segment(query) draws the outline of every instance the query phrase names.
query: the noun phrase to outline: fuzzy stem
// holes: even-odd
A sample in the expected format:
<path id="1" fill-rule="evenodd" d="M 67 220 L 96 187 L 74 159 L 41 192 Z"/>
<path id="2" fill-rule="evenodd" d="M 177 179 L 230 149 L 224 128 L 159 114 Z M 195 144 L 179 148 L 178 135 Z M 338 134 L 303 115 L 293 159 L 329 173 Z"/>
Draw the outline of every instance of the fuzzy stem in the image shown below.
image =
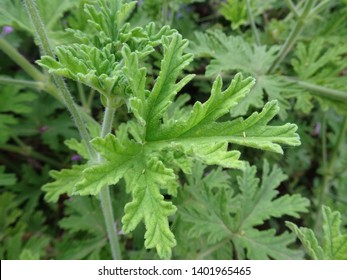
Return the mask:
<path id="1" fill-rule="evenodd" d="M 100 158 L 90 144 L 90 137 L 83 121 L 68 89 L 62 78 L 57 75 L 53 75 L 55 82 L 74 121 L 80 133 L 82 139 L 86 145 L 91 159 L 95 161 Z M 110 198 L 108 186 L 105 186 L 101 191 L 100 196 L 103 212 L 112 253 L 113 259 L 120 259 L 121 257 L 117 233 L 115 232 L 112 206 Z M 43 53 L 52 57 L 55 57 L 47 36 L 44 26 L 37 8 L 35 0 L 24 0 L 24 4 L 36 30 L 37 36 L 41 46 Z M 110 113 L 106 110 L 105 118 L 104 118 L 102 131 L 107 134 L 106 130 L 112 128 L 112 123 L 114 111 Z"/>
<path id="2" fill-rule="evenodd" d="M 77 127 L 82 139 L 86 146 L 91 158 L 96 158 L 96 154 L 95 150 L 91 147 L 90 142 L 90 136 L 82 119 L 78 111 L 71 95 L 62 77 L 56 75 L 52 75 L 66 106 L 70 112 L 76 126 Z M 36 31 L 37 37 L 43 54 L 55 57 L 52 49 L 43 23 L 39 12 L 37 8 L 35 0 L 24 0 L 24 4 L 31 20 Z"/>
<path id="3" fill-rule="evenodd" d="M 38 81 L 45 81 L 46 77 L 37 69 L 23 56 L 10 44 L 9 44 L 4 38 L 0 37 L 0 50 L 1 50 L 15 62 L 30 76 L 35 80 Z"/>
<path id="4" fill-rule="evenodd" d="M 304 28 L 305 22 L 310 13 L 315 1 L 313 0 L 306 0 L 304 8 L 302 13 L 301 13 L 299 18 L 289 36 L 282 47 L 276 58 L 270 67 L 267 72 L 269 74 L 275 71 L 281 62 L 282 62 L 293 47 L 297 40 L 297 38 Z"/>
<path id="5" fill-rule="evenodd" d="M 101 203 L 105 221 L 106 227 L 108 234 L 111 250 L 113 258 L 119 260 L 122 258 L 119 243 L 117 230 L 114 223 L 115 219 L 114 218 L 109 188 L 110 187 L 106 186 L 101 189 L 100 196 Z M 107 134 L 111 132 L 115 113 L 115 109 L 110 106 L 108 102 L 104 115 L 100 137 L 104 138 Z M 98 162 L 102 162 L 100 155 L 98 155 Z"/>
<path id="6" fill-rule="evenodd" d="M 261 45 L 259 33 L 256 26 L 254 16 L 253 18 L 252 8 L 251 10 L 250 0 L 246 0 L 247 11 L 251 26 L 254 37 L 255 42 L 257 46 Z"/>

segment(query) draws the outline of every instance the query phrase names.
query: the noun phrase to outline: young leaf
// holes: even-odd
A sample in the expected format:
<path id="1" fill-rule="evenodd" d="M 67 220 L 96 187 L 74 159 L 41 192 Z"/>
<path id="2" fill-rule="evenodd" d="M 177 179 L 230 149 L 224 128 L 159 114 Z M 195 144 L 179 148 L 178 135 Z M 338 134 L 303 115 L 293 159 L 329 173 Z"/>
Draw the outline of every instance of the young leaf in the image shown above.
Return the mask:
<path id="1" fill-rule="evenodd" d="M 188 42 L 176 33 L 171 36 L 162 36 L 162 41 L 164 52 L 160 72 L 151 91 L 146 89 L 146 69 L 140 67 L 138 52 L 131 52 L 130 48 L 124 46 L 122 52 L 124 62 L 123 75 L 129 97 L 126 103 L 136 119 L 118 127 L 117 135 L 108 134 L 105 138 L 94 138 L 91 143 L 102 159 L 97 162 L 91 162 L 87 168 L 81 167 L 75 170 L 83 173 L 79 176 L 73 172 L 71 181 L 75 184 L 75 194 L 98 194 L 103 186 L 115 184 L 124 176 L 127 191 L 132 194 L 133 200 L 126 205 L 123 221 L 123 231 L 129 232 L 133 230 L 142 219 L 146 225 L 145 244 L 146 248 L 156 248 L 160 258 L 170 258 L 171 249 L 176 243 L 168 222 L 168 217 L 176 211 L 171 202 L 165 201 L 160 191 L 164 188 L 169 195 L 176 195 L 177 184 L 174 169 L 181 168 L 189 174 L 192 157 L 209 164 L 217 164 L 225 167 L 243 169 L 243 163 L 239 160 L 240 152 L 227 150 L 229 142 L 281 153 L 282 149 L 279 144 L 294 145 L 300 144 L 295 125 L 271 126 L 267 123 L 275 116 L 279 109 L 276 102 L 271 102 L 266 105 L 261 113 L 255 113 L 245 120 L 241 118 L 231 121 L 218 122 L 218 120 L 237 104 L 249 91 L 253 83 L 253 78 L 244 79 L 239 74 L 223 92 L 221 77 L 216 78 L 210 98 L 204 103 L 196 102 L 190 113 L 179 116 L 175 114 L 169 116 L 166 112 L 171 105 L 178 91 L 192 79 L 194 75 L 189 75 L 177 82 L 178 77 L 191 60 L 193 56 L 182 54 Z M 50 183 L 54 186 L 52 195 L 56 198 L 59 192 L 54 190 L 58 184 Z M 171 156 L 167 156 L 167 151 L 171 151 Z M 169 157 L 174 158 L 168 162 Z"/>
<path id="2" fill-rule="evenodd" d="M 323 215 L 323 226 L 324 242 L 322 247 L 319 243 L 314 233 L 311 229 L 305 228 L 298 228 L 295 224 L 288 222 L 286 223 L 289 228 L 294 232 L 303 244 L 307 252 L 312 259 L 321 260 L 323 259 L 328 260 L 347 260 L 347 234 L 341 234 L 341 214 L 337 211 L 333 211 L 328 207 L 324 206 L 322 207 Z"/>
<path id="3" fill-rule="evenodd" d="M 145 248 L 156 248 L 158 253 L 162 258 L 169 259 L 171 256 L 171 248 L 175 246 L 176 242 L 173 234 L 170 229 L 167 217 L 175 213 L 176 208 L 171 202 L 165 201 L 163 195 L 161 195 L 159 189 L 171 184 L 175 184 L 176 177 L 172 170 L 165 168 L 162 162 L 155 158 L 153 158 L 145 163 L 139 163 L 134 169 L 139 169 L 134 172 L 139 175 L 136 179 L 131 181 L 135 184 L 133 194 L 133 201 L 127 204 L 125 208 L 125 215 L 122 220 L 123 224 L 123 230 L 126 234 L 135 229 L 139 222 L 143 219 L 146 226 L 145 243 Z"/>
<path id="4" fill-rule="evenodd" d="M 56 181 L 48 183 L 41 187 L 43 191 L 46 192 L 45 197 L 46 202 L 57 202 L 60 195 L 67 193 L 70 197 L 74 193 L 75 185 L 81 180 L 82 176 L 82 171 L 86 168 L 85 164 L 80 166 L 76 165 L 69 169 L 65 169 L 58 171 L 53 170 L 48 174 Z"/>

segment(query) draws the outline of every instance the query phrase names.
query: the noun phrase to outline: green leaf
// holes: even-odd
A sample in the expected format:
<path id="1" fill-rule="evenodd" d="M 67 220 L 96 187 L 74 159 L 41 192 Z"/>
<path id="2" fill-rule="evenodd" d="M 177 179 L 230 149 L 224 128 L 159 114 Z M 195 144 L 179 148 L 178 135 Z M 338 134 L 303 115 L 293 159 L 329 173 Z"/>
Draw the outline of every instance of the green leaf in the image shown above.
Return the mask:
<path id="1" fill-rule="evenodd" d="M 77 196 L 65 201 L 65 212 L 64 210 L 65 217 L 59 221 L 59 226 L 64 230 L 64 234 L 62 238 L 62 241 L 57 244 L 58 255 L 60 259 L 91 259 L 95 258 L 100 259 L 100 253 L 104 248 L 108 249 L 107 242 L 107 237 L 102 210 L 100 207 L 100 201 L 94 197 L 85 197 Z M 81 238 L 82 235 L 83 241 Z"/>
<path id="2" fill-rule="evenodd" d="M 4 166 L 0 166 L 0 186 L 10 186 L 15 184 L 16 182 L 16 178 L 14 174 L 11 174 L 5 173 L 5 168 Z"/>
<path id="3" fill-rule="evenodd" d="M 294 57 L 291 61 L 294 69 L 300 80 L 309 82 L 310 84 L 323 86 L 329 89 L 338 90 L 341 92 L 345 91 L 347 96 L 347 80 L 345 76 L 341 76 L 341 72 L 347 67 L 347 64 L 344 58 L 347 54 L 347 51 L 344 43 L 325 40 L 321 38 L 313 40 L 306 44 L 300 42 L 295 49 Z M 323 95 L 318 94 L 312 89 L 298 86 L 298 88 L 305 91 L 303 95 L 306 95 L 306 106 L 299 103 L 303 101 L 299 98 L 302 94 L 301 91 L 296 103 L 296 108 L 303 107 L 304 111 L 308 112 L 307 108 L 313 107 L 312 97 L 317 98 L 324 111 L 329 108 L 333 108 L 342 114 L 346 114 L 347 106 L 346 102 L 341 102 L 341 98 L 338 99 L 333 96 L 327 95 Z"/>
<path id="4" fill-rule="evenodd" d="M 52 150 L 57 150 L 61 147 L 61 143 L 60 139 L 67 139 L 73 137 L 77 137 L 78 133 L 74 125 L 71 121 L 69 114 L 65 112 L 61 114 L 48 117 L 45 120 L 45 131 L 41 134 L 43 142 L 49 146 Z"/>
<path id="5" fill-rule="evenodd" d="M 294 224 L 290 222 L 286 222 L 286 224 L 297 236 L 300 240 L 304 246 L 308 254 L 315 260 L 324 259 L 324 253 L 323 249 L 319 244 L 317 239 L 314 233 L 311 229 L 300 227 L 302 228 L 299 228 Z"/>
<path id="6" fill-rule="evenodd" d="M 263 98 L 265 92 L 268 96 L 270 101 L 276 99 L 280 102 L 281 108 L 280 116 L 283 120 L 286 116 L 286 111 L 289 107 L 288 97 L 286 95 L 295 91 L 291 83 L 283 77 L 278 75 L 274 76 L 267 73 L 269 68 L 275 59 L 279 50 L 279 46 L 273 46 L 269 48 L 262 46 L 252 45 L 240 37 L 232 36 L 227 36 L 219 30 L 207 33 L 195 32 L 196 39 L 190 46 L 189 51 L 200 57 L 207 57 L 211 58 L 211 63 L 206 67 L 206 76 L 214 76 L 218 74 L 229 73 L 234 73 L 240 71 L 245 74 L 255 77 L 256 81 L 255 86 L 246 97 L 238 105 L 235 109 L 231 112 L 232 116 L 245 115 L 251 105 L 256 108 L 262 108 L 264 104 Z"/>
<path id="7" fill-rule="evenodd" d="M 18 87 L 10 86 L 1 87 L 0 94 L 0 132 L 0 143 L 5 143 L 10 137 L 13 133 L 13 125 L 17 124 L 20 115 L 27 114 L 31 112 L 32 110 L 30 102 L 32 102 L 36 97 L 36 95 L 30 92 L 20 92 Z M 18 117 L 13 116 L 13 113 L 17 115 Z"/>
<path id="8" fill-rule="evenodd" d="M 287 226 L 296 234 L 304 246 L 307 252 L 311 258 L 318 260 L 323 260 L 321 259 L 330 260 L 347 260 L 347 234 L 341 234 L 341 214 L 337 211 L 333 211 L 328 207 L 324 206 L 322 207 L 323 221 L 323 227 L 324 241 L 323 246 L 320 246 L 318 241 L 314 233 L 311 229 L 301 227 L 299 228 L 295 225 L 287 221 Z"/>
<path id="9" fill-rule="evenodd" d="M 43 56 L 37 63 L 41 66 L 47 68 L 49 72 L 64 76 L 85 84 L 93 88 L 105 96 L 109 96 L 112 92 L 119 81 L 119 70 L 120 66 L 115 56 L 112 52 L 112 45 L 110 44 L 101 49 L 95 47 L 82 44 L 74 44 L 71 46 L 61 46 L 56 49 L 56 53 L 59 60 L 57 61 L 51 57 L 47 56 Z"/>
<path id="10" fill-rule="evenodd" d="M 194 175 L 188 176 L 189 185 L 183 189 L 189 193 L 180 208 L 180 213 L 187 229 L 189 238 L 201 238 L 213 248 L 219 241 L 226 245 L 232 241 L 239 258 L 260 259 L 297 259 L 301 257 L 300 252 L 287 247 L 296 239 L 293 235 L 286 232 L 277 236 L 275 229 L 267 229 L 261 230 L 254 228 L 260 225 L 264 226 L 264 222 L 273 218 L 279 218 L 287 215 L 299 218 L 299 213 L 307 212 L 309 201 L 297 194 L 291 195 L 278 196 L 279 192 L 275 190 L 286 177 L 276 165 L 270 172 L 269 164 L 265 160 L 261 185 L 256 175 L 256 168 L 246 164 L 242 176 L 237 176 L 238 189 L 231 188 L 230 184 L 219 188 L 211 181 L 204 177 L 203 166 L 196 170 Z"/>
<path id="11" fill-rule="evenodd" d="M 255 260 L 263 260 L 267 259 L 286 260 L 301 259 L 302 255 L 300 251 L 296 251 L 288 248 L 295 240 L 295 237 L 293 235 L 286 232 L 280 235 L 276 235 L 275 229 L 265 230 L 260 231 L 255 229 L 249 229 L 236 236 L 234 240 L 237 244 L 236 247 L 239 251 L 241 247 L 247 250 L 247 255 L 248 259 Z M 244 252 L 240 252 L 241 255 Z"/>
<path id="12" fill-rule="evenodd" d="M 167 217 L 174 214 L 176 209 L 171 202 L 165 201 L 163 195 L 160 194 L 159 188 L 163 188 L 172 181 L 175 181 L 176 178 L 172 170 L 166 168 L 158 159 L 152 158 L 152 159 L 135 167 L 138 171 L 135 173 L 140 174 L 136 179 L 131 181 L 136 185 L 133 191 L 133 201 L 127 204 L 125 208 L 125 215 L 122 220 L 123 224 L 123 230 L 126 234 L 133 230 L 142 219 L 146 225 L 145 244 L 145 248 L 156 248 L 158 253 L 161 258 L 169 259 L 171 256 L 171 248 L 175 246 L 176 244 L 175 238 L 170 229 Z"/>
<path id="13" fill-rule="evenodd" d="M 43 191 L 46 192 L 45 197 L 46 202 L 57 202 L 60 196 L 61 195 L 66 193 L 67 195 L 71 196 L 74 192 L 76 184 L 81 180 L 82 176 L 82 172 L 86 167 L 86 165 L 82 165 L 80 166 L 76 165 L 69 169 L 63 169 L 60 171 L 50 171 L 50 176 L 56 181 L 48 183 L 41 187 Z"/>
<path id="14" fill-rule="evenodd" d="M 211 96 L 205 103 L 196 102 L 193 107 L 184 109 L 182 99 L 176 105 L 174 99 L 177 94 L 194 76 L 190 74 L 178 81 L 182 71 L 192 59 L 191 55 L 183 54 L 188 42 L 176 33 L 161 37 L 163 48 L 163 57 L 159 74 L 151 90 L 147 90 L 147 70 L 142 66 L 143 53 L 135 51 L 125 45 L 121 52 L 124 64 L 122 70 L 122 82 L 125 87 L 125 102 L 135 118 L 127 123 L 119 126 L 116 135 L 108 134 L 105 138 L 95 137 L 91 143 L 100 156 L 99 160 L 89 163 L 87 168 L 81 167 L 72 172 L 72 181 L 75 186 L 74 194 L 89 195 L 96 195 L 104 186 L 118 183 L 121 178 L 125 179 L 127 192 L 131 193 L 133 200 L 126 205 L 123 221 L 123 230 L 128 234 L 143 220 L 146 226 L 145 243 L 146 248 L 156 248 L 160 258 L 169 258 L 176 243 L 167 218 L 175 212 L 175 208 L 170 201 L 165 201 L 161 191 L 173 196 L 177 195 L 177 180 L 175 172 L 181 169 L 186 173 L 190 173 L 192 159 L 197 159 L 208 164 L 217 164 L 227 168 L 244 168 L 244 163 L 239 160 L 240 152 L 228 150 L 228 142 L 282 153 L 280 144 L 293 145 L 300 144 L 295 125 L 271 126 L 267 124 L 277 113 L 279 109 L 276 102 L 267 103 L 262 112 L 253 114 L 245 120 L 241 118 L 231 121 L 218 121 L 223 117 L 248 93 L 254 83 L 252 78 L 243 79 L 242 75 L 237 75 L 224 92 L 221 77 L 217 78 L 213 85 Z M 186 113 L 181 114 L 169 113 L 175 107 Z M 53 194 L 61 192 L 54 190 L 60 184 L 54 185 Z M 71 144 L 81 152 L 81 147 Z"/>
<path id="15" fill-rule="evenodd" d="M 100 207 L 100 202 L 94 198 L 88 197 L 75 197 L 65 202 L 66 208 L 65 217 L 59 221 L 59 226 L 65 230 L 68 230 L 70 234 L 80 232 L 87 232 L 96 236 L 106 236 L 106 230 L 105 228 L 102 210 Z"/>
<path id="16" fill-rule="evenodd" d="M 237 177 L 238 184 L 241 192 L 239 199 L 241 203 L 241 208 L 239 209 L 235 219 L 236 226 L 246 228 L 262 224 L 264 220 L 267 220 L 272 217 L 280 217 L 287 215 L 299 218 L 299 213 L 306 212 L 309 205 L 309 201 L 298 194 L 292 195 L 287 194 L 276 199 L 279 193 L 276 189 L 277 189 L 281 182 L 287 179 L 280 168 L 275 165 L 271 171 L 268 162 L 264 160 L 262 181 L 260 187 L 258 186 L 259 181 L 256 177 L 256 168 L 254 167 L 247 166 L 242 177 L 241 176 Z"/>
<path id="17" fill-rule="evenodd" d="M 246 25 L 249 21 L 248 19 L 247 8 L 246 4 L 244 0 L 228 0 L 223 2 L 221 5 L 220 12 L 225 18 L 231 22 L 231 26 L 234 30 L 238 29 L 242 26 Z M 251 11 L 254 17 L 261 14 L 265 11 L 271 8 L 275 0 L 269 0 L 265 1 L 259 0 L 250 0 Z"/>
<path id="18" fill-rule="evenodd" d="M 103 139 L 98 137 L 91 142 L 94 147 L 100 154 L 104 158 L 103 163 L 88 167 L 84 170 L 83 178 L 76 186 L 76 193 L 83 195 L 92 194 L 94 195 L 100 192 L 101 188 L 108 185 L 116 184 L 141 156 L 141 145 L 130 140 L 117 138 L 113 134 L 109 134 Z M 117 134 L 123 133 L 121 131 Z"/>

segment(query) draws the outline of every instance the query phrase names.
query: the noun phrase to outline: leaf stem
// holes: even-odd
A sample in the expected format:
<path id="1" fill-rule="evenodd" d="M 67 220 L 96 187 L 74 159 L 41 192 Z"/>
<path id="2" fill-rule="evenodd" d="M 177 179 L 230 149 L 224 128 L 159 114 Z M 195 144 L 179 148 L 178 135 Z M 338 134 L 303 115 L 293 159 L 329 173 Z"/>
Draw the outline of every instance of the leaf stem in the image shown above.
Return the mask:
<path id="1" fill-rule="evenodd" d="M 269 74 L 276 70 L 280 63 L 282 62 L 293 47 L 296 42 L 297 38 L 302 31 L 304 27 L 306 19 L 310 14 L 310 12 L 315 2 L 315 0 L 306 0 L 305 5 L 301 14 L 296 23 L 289 36 L 283 45 L 275 60 L 269 68 L 267 72 Z"/>
<path id="2" fill-rule="evenodd" d="M 252 8 L 251 10 L 250 0 L 246 0 L 247 11 L 251 26 L 254 37 L 255 42 L 257 46 L 261 45 L 259 33 L 256 26 L 254 16 L 253 18 Z"/>
<path id="3" fill-rule="evenodd" d="M 22 55 L 10 44 L 3 38 L 0 35 L 0 49 L 9 57 L 15 62 L 30 76 L 35 80 L 44 82 L 47 78 L 37 69 Z"/>
<path id="4" fill-rule="evenodd" d="M 297 80 L 297 79 L 289 77 L 286 77 L 287 79 L 305 89 L 309 91 L 314 95 L 316 96 L 328 98 L 338 101 L 347 102 L 347 92 L 330 88 L 314 84 L 309 82 Z"/>
<path id="5" fill-rule="evenodd" d="M 0 150 L 2 150 L 19 154 L 26 157 L 30 157 L 35 158 L 39 160 L 47 163 L 51 165 L 52 167 L 57 168 L 61 168 L 61 164 L 50 158 L 45 156 L 44 155 L 33 150 L 34 149 L 30 146 L 20 147 L 14 145 L 6 144 L 0 144 Z"/>

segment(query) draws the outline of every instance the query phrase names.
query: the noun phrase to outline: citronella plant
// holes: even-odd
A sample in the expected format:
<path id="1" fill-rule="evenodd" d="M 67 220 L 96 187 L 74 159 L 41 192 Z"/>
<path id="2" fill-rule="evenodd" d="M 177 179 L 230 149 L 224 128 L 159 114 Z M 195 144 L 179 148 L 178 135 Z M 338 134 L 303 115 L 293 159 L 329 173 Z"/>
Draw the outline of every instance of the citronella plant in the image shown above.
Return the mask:
<path id="1" fill-rule="evenodd" d="M 279 153 L 283 152 L 280 145 L 299 145 L 300 141 L 294 124 L 274 126 L 268 124 L 279 111 L 278 103 L 274 101 L 267 103 L 259 113 L 254 113 L 246 119 L 241 118 L 220 121 L 219 119 L 231 111 L 248 93 L 254 84 L 254 80 L 238 74 L 224 90 L 221 76 L 214 81 L 209 99 L 205 103 L 196 102 L 191 109 L 176 107 L 173 114 L 171 109 L 175 104 L 175 98 L 178 93 L 195 75 L 187 75 L 180 79 L 183 71 L 193 59 L 192 54 L 183 54 L 189 42 L 175 31 L 165 27 L 157 31 L 153 23 L 141 28 L 132 28 L 125 21 L 135 6 L 134 2 L 112 1 L 99 0 L 96 5 L 86 5 L 85 10 L 90 18 L 89 22 L 98 35 L 91 36 L 80 31 L 72 31 L 80 43 L 57 47 L 56 52 L 57 60 L 52 52 L 46 52 L 38 63 L 52 73 L 59 87 L 60 76 L 70 78 L 93 88 L 99 92 L 106 111 L 101 135 L 90 142 L 98 156 L 85 152 L 88 140 L 85 138 L 82 146 L 76 142 L 70 146 L 89 159 L 88 163 L 51 173 L 55 181 L 47 184 L 43 187 L 48 201 L 57 201 L 60 194 L 66 193 L 70 195 L 96 195 L 107 191 L 107 186 L 117 184 L 121 178 L 125 179 L 127 192 L 131 194 L 132 200 L 126 204 L 122 221 L 124 234 L 129 234 L 142 220 L 146 226 L 145 241 L 145 248 L 155 248 L 161 258 L 170 258 L 176 241 L 171 229 L 168 217 L 175 213 L 176 208 L 170 200 L 164 199 L 163 193 L 176 197 L 179 186 L 177 172 L 181 170 L 190 174 L 192 162 L 197 160 L 207 164 L 219 165 L 226 168 L 244 169 L 245 164 L 240 158 L 240 151 L 229 149 L 230 143 Z M 158 76 L 151 86 L 151 77 L 144 66 L 155 49 L 162 49 L 162 59 Z M 123 104 L 127 106 L 131 119 L 119 126 L 116 133 L 112 134 L 112 120 L 116 108 Z M 109 230 L 109 240 L 113 236 Z"/>

